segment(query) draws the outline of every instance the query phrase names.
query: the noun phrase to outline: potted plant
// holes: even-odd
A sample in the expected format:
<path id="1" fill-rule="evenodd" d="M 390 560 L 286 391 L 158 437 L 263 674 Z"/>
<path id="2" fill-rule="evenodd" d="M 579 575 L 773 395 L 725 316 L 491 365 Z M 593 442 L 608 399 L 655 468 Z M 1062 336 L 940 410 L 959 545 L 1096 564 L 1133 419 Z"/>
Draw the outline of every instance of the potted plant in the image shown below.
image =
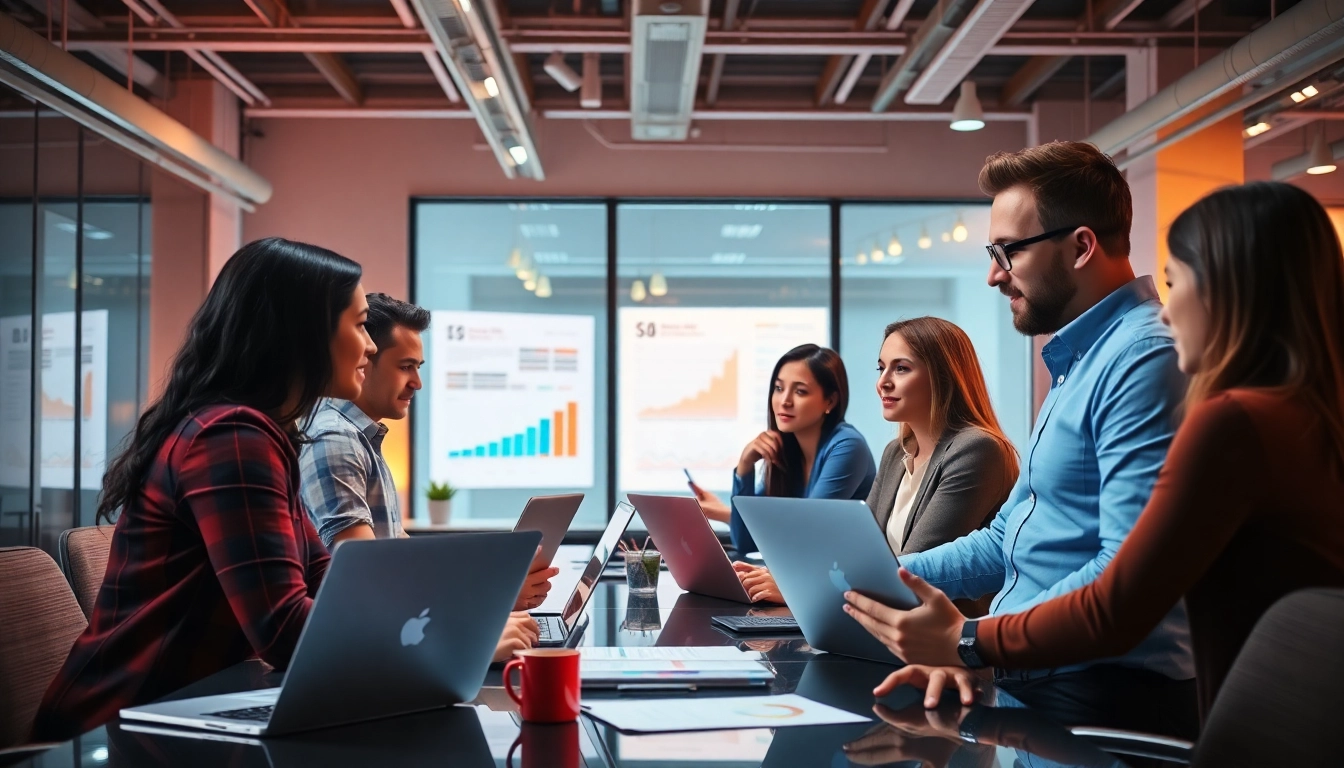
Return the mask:
<path id="1" fill-rule="evenodd" d="M 448 525 L 451 511 L 451 500 L 458 491 L 447 482 L 439 483 L 431 482 L 426 492 L 431 525 Z"/>

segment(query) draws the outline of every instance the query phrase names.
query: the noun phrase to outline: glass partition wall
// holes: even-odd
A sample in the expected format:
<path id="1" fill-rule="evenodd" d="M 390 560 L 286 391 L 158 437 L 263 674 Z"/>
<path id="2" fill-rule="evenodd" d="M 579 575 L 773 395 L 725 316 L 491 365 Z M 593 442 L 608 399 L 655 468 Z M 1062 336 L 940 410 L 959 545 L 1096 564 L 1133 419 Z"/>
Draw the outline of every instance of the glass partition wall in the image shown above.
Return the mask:
<path id="1" fill-rule="evenodd" d="M 136 159 L 56 113 L 38 107 L 15 92 L 0 86 L 0 217 L 0 546 L 36 545 L 54 554 L 59 533 L 68 528 L 92 524 L 106 461 L 132 427 L 147 397 L 147 349 L 150 265 L 148 173 Z"/>
<path id="2" fill-rule="evenodd" d="M 426 485 L 446 481 L 460 490 L 451 503 L 454 525 L 511 526 L 530 494 L 585 493 L 575 530 L 600 529 L 616 501 L 630 491 L 685 493 L 687 473 L 708 490 L 727 492 L 736 458 L 747 441 L 765 427 L 770 372 L 781 353 L 802 343 L 836 347 L 846 364 L 851 390 L 847 420 L 859 428 L 878 457 L 897 427 L 882 421 L 874 369 L 885 325 L 899 319 L 933 314 L 961 325 L 976 346 L 999 417 L 1013 442 L 1024 445 L 1031 426 L 1029 341 L 1014 331 L 1007 302 L 986 284 L 988 207 L 985 203 L 842 203 L 835 201 L 627 201 L 414 199 L 413 204 L 413 299 L 435 312 L 426 345 L 425 386 L 413 405 L 412 505 L 418 519 L 427 520 Z"/>

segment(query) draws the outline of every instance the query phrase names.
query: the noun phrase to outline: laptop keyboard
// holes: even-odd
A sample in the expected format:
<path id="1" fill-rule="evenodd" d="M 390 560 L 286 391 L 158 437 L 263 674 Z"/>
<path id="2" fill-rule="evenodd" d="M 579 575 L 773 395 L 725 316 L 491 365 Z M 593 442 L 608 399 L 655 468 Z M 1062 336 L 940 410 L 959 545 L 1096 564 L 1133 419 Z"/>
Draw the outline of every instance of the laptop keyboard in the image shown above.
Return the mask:
<path id="1" fill-rule="evenodd" d="M 721 622 L 734 628 L 753 629 L 784 629 L 797 631 L 799 627 L 795 618 L 778 616 L 741 616 L 737 617 L 721 617 Z"/>
<path id="2" fill-rule="evenodd" d="M 207 716 L 219 717 L 229 719 L 259 722 L 268 722 L 273 711 L 274 705 L 261 706 L 207 713 Z"/>
<path id="3" fill-rule="evenodd" d="M 537 622 L 539 630 L 539 643 L 544 644 L 550 642 L 559 642 L 563 640 L 564 636 L 559 618 L 547 616 L 538 618 Z"/>

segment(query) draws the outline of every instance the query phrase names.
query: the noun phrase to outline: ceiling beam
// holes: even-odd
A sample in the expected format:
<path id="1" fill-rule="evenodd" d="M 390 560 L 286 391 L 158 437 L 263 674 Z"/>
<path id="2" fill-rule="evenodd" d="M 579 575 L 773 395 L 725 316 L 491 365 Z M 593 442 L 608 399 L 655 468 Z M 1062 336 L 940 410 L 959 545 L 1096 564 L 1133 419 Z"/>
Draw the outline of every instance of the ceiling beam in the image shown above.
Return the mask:
<path id="1" fill-rule="evenodd" d="M 133 55 L 128 57 L 126 51 L 126 33 L 121 32 L 121 46 L 89 52 L 96 58 L 111 69 L 121 75 L 123 79 L 129 74 L 132 81 L 157 97 L 167 96 L 167 82 L 159 72 L 142 59 Z M 48 1 L 44 0 L 26 0 L 27 4 L 43 15 L 50 13 L 53 24 L 58 30 L 63 20 L 63 9 L 68 10 L 69 16 L 67 27 L 69 31 L 100 31 L 108 29 L 107 25 L 95 15 L 73 0 Z"/>
<path id="2" fill-rule="evenodd" d="M 692 119 L 702 121 L 786 122 L 947 122 L 953 114 L 946 110 L 907 110 L 896 112 L 874 113 L 868 110 L 804 109 L 790 110 L 742 108 L 730 105 L 728 109 L 694 110 Z M 349 118 L 445 119 L 473 119 L 473 112 L 463 108 L 448 109 L 410 106 L 356 108 L 291 104 L 266 108 L 247 108 L 244 116 L 260 118 Z M 630 120 L 631 112 L 622 109 L 596 110 L 538 106 L 537 113 L 541 118 L 557 120 Z M 985 113 L 986 120 L 992 122 L 1030 122 L 1033 114 L 1023 111 L 998 111 Z"/>
<path id="3" fill-rule="evenodd" d="M 828 60 L 816 87 L 816 102 L 818 106 L 824 106 L 832 101 L 855 60 L 856 55 L 833 55 Z M 854 31 L 867 31 L 875 29 L 878 25 L 889 0 L 865 0 L 854 23 Z M 871 57 L 864 57 L 862 66 L 866 66 Z"/>
<path id="4" fill-rule="evenodd" d="M 715 54 L 711 63 L 710 74 L 706 89 L 705 103 L 712 107 L 717 101 L 727 54 Z M 726 0 L 720 29 L 726 31 L 733 31 L 737 24 L 737 18 L 741 0 Z"/>
<path id="5" fill-rule="evenodd" d="M 1210 4 L 1213 0 L 1183 0 L 1161 18 L 1161 25 L 1166 28 L 1171 29 L 1178 27 L 1191 19 L 1197 13 Z"/>
<path id="6" fill-rule="evenodd" d="M 221 56 L 213 51 L 203 50 L 185 52 L 189 58 L 233 93 L 248 107 L 259 103 L 270 107 L 270 99 L 254 84 L 239 72 Z M 186 25 L 182 22 L 158 0 L 122 0 L 126 5 L 147 24 L 154 27 L 163 22 L 174 28 L 182 28 Z"/>
<path id="7" fill-rule="evenodd" d="M 305 51 L 305 57 L 343 99 L 356 107 L 364 102 L 364 96 L 362 88 L 350 67 L 333 52 L 323 51 Z M 244 0 L 247 4 L 267 26 L 274 28 L 292 28 L 296 26 L 282 0 Z"/>

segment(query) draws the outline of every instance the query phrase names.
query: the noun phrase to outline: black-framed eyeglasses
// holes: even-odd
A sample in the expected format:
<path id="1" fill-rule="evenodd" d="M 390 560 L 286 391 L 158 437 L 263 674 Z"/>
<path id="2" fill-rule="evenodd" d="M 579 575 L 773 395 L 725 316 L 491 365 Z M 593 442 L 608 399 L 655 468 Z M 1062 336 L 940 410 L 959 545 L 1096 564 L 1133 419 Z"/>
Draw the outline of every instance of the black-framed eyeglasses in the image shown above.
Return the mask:
<path id="1" fill-rule="evenodd" d="M 1052 239 L 1074 231 L 1080 227 L 1070 226 L 1049 231 L 1039 235 L 1009 243 L 995 243 L 985 246 L 989 254 L 1004 271 L 1011 271 L 1012 265 L 1010 257 L 1012 253 L 1025 247 L 1042 241 Z"/>

